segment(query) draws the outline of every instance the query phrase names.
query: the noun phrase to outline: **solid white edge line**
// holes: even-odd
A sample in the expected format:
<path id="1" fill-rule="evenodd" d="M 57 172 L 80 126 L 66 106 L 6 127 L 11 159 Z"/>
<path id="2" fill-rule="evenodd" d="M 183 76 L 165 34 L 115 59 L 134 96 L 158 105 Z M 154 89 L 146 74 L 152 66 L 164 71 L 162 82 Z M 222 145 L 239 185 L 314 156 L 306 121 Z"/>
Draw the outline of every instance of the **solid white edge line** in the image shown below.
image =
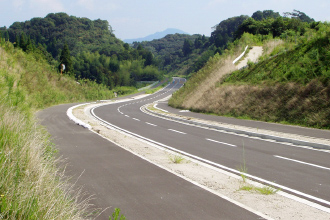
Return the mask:
<path id="1" fill-rule="evenodd" d="M 91 111 L 93 116 L 104 123 L 110 125 L 110 126 L 139 138 L 145 140 L 176 152 L 195 159 L 217 167 L 235 173 L 239 175 L 243 174 L 239 171 L 211 161 L 205 159 L 188 153 L 174 148 L 155 141 L 144 137 L 134 133 L 118 127 L 110 123 L 105 121 L 94 114 L 94 109 L 97 107 L 95 107 L 91 109 Z M 318 198 L 290 188 L 258 177 L 248 174 L 244 173 L 245 176 L 277 188 L 279 188 L 290 192 L 313 200 L 322 203 L 329 205 L 330 205 L 330 202 L 320 198 Z M 328 213 L 330 213 L 330 208 L 325 207 L 321 205 L 314 203 L 316 205 L 312 206 Z M 310 203 L 303 203 L 308 205 Z"/>
<path id="2" fill-rule="evenodd" d="M 83 103 L 85 104 L 81 104 L 70 107 L 67 111 L 67 115 L 69 118 L 71 120 L 76 124 L 83 126 L 83 127 L 89 129 L 90 131 L 92 127 L 89 124 L 85 123 L 79 119 L 74 116 L 72 112 L 74 108 L 76 108 L 80 106 L 89 104 L 91 103 Z"/>
<path id="3" fill-rule="evenodd" d="M 232 147 L 236 147 L 238 146 L 227 143 L 214 140 L 206 138 L 206 140 L 217 143 L 227 145 Z"/>
<path id="4" fill-rule="evenodd" d="M 244 204 L 230 198 L 224 195 L 201 184 L 195 181 L 193 181 L 184 176 L 180 175 L 174 171 L 171 170 L 148 159 L 140 155 L 129 149 L 124 147 L 119 144 L 114 142 L 106 137 L 94 131 L 91 131 L 98 135 L 106 139 L 116 145 L 120 147 L 138 157 L 166 171 L 195 185 L 219 197 L 240 207 L 265 219 L 269 220 L 273 220 L 274 219 L 264 214 L 249 207 Z"/>
<path id="5" fill-rule="evenodd" d="M 131 150 L 123 147 L 116 143 L 110 140 L 109 141 L 115 144 L 120 147 L 121 147 L 135 155 L 146 161 L 175 175 L 199 187 L 203 189 L 220 197 L 221 198 L 226 200 L 248 211 L 268 220 L 272 220 L 274 219 L 270 217 L 245 205 L 226 196 L 220 193 L 206 187 L 198 183 L 176 173 L 175 172 L 168 169 L 167 168 L 155 163 L 144 157 L 140 155 L 139 155 Z M 91 109 L 91 111 L 92 115 L 99 120 L 106 124 L 106 127 L 111 126 L 108 128 L 119 130 L 117 131 L 123 132 L 143 140 L 149 142 L 149 144 L 154 144 L 166 146 L 162 144 L 143 137 L 134 133 L 128 131 L 111 124 L 111 123 L 105 121 L 94 114 L 94 111 L 95 107 Z M 100 134 L 96 133 L 97 132 L 90 130 L 93 132 L 99 135 L 104 138 L 108 139 Z M 169 150 L 170 148 L 174 149 L 175 148 L 169 147 L 168 146 Z M 177 151 L 175 152 L 179 152 L 181 151 Z"/>
<path id="6" fill-rule="evenodd" d="M 274 157 L 290 161 L 303 164 L 319 168 L 323 169 L 330 170 L 330 168 L 325 167 L 318 165 L 314 164 L 301 161 L 297 160 L 284 157 L 276 155 L 273 155 Z"/>
<path id="7" fill-rule="evenodd" d="M 155 105 L 154 103 L 154 108 L 157 108 L 155 109 L 165 112 L 169 112 L 166 110 L 162 109 L 156 106 L 159 104 L 157 102 Z"/>

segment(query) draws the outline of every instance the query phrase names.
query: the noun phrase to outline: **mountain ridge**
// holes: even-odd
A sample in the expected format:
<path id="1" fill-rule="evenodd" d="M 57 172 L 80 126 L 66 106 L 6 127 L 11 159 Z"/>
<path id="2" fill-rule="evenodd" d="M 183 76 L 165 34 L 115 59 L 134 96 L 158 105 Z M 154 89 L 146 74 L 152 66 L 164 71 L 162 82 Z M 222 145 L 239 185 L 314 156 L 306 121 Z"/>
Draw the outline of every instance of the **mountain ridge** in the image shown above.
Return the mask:
<path id="1" fill-rule="evenodd" d="M 149 35 L 145 37 L 132 39 L 124 39 L 123 41 L 126 43 L 133 44 L 131 43 L 136 42 L 151 41 L 156 39 L 160 39 L 164 37 L 169 34 L 186 34 L 190 35 L 190 34 L 181 30 L 173 28 L 167 28 L 166 30 Z"/>

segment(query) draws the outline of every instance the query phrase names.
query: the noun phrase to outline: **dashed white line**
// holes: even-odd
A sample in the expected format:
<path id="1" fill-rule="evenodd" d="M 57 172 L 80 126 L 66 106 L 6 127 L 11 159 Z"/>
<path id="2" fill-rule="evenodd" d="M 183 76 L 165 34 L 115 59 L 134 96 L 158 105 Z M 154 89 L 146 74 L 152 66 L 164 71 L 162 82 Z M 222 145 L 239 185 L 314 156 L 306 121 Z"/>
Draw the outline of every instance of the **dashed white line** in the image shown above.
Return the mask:
<path id="1" fill-rule="evenodd" d="M 287 160 L 303 164 L 307 165 L 312 166 L 323 169 L 330 170 L 330 168 L 325 167 L 317 165 L 310 163 L 305 162 L 297 160 L 284 157 L 278 156 L 279 155 L 275 155 L 273 156 L 278 158 Z"/>
<path id="2" fill-rule="evenodd" d="M 131 116 L 125 115 L 125 117 L 129 117 Z"/>
<path id="3" fill-rule="evenodd" d="M 217 143 L 227 145 L 232 147 L 236 147 L 238 146 L 227 143 L 214 140 L 210 139 L 206 139 L 206 140 Z"/>
<path id="4" fill-rule="evenodd" d="M 170 131 L 171 131 L 182 134 L 186 134 L 186 133 L 172 129 L 167 129 Z"/>
<path id="5" fill-rule="evenodd" d="M 150 123 L 146 122 L 146 124 L 156 127 L 157 125 Z"/>
<path id="6" fill-rule="evenodd" d="M 140 121 L 139 119 L 133 118 L 133 120 Z"/>

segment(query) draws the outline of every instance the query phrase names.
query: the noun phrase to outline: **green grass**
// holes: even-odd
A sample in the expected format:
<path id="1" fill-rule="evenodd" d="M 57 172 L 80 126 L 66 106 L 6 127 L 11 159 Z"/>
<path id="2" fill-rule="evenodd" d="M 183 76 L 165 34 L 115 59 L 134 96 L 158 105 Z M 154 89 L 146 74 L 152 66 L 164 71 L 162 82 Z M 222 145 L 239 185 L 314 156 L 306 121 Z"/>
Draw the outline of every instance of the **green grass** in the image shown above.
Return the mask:
<path id="1" fill-rule="evenodd" d="M 263 187 L 256 187 L 255 190 L 256 191 L 260 193 L 260 194 L 267 195 L 272 195 L 278 192 L 280 190 L 269 186 L 265 186 Z"/>
<path id="2" fill-rule="evenodd" d="M 280 190 L 269 186 L 257 187 L 250 185 L 246 184 L 242 186 L 239 189 L 239 190 L 251 192 L 255 192 L 259 193 L 263 195 L 271 195 L 275 194 Z"/>
<path id="3" fill-rule="evenodd" d="M 169 105 L 176 108 L 187 109 L 197 112 L 237 118 L 296 125 L 330 130 L 330 24 L 324 24 L 321 30 L 308 30 L 305 34 L 298 37 L 297 41 L 288 39 L 271 39 L 271 35 L 264 41 L 256 36 L 247 34 L 243 35 L 244 39 L 240 39 L 233 43 L 225 54 L 211 58 L 204 68 L 193 74 L 179 91 L 175 92 L 169 101 Z M 211 77 L 222 74 L 218 71 L 226 67 L 224 62 L 229 54 L 233 54 L 248 45 L 260 45 L 263 44 L 264 53 L 258 64 L 250 64 L 247 68 L 229 73 L 223 77 L 212 81 Z"/>
<path id="4" fill-rule="evenodd" d="M 171 161 L 172 162 L 176 164 L 179 164 L 183 162 L 184 160 L 184 158 L 180 155 L 172 155 L 174 156 L 170 156 L 169 158 Z"/>
<path id="5" fill-rule="evenodd" d="M 89 207 L 89 196 L 82 193 L 79 189 L 75 190 L 69 179 L 64 176 L 64 171 L 55 149 L 47 132 L 37 124 L 34 115 L 37 110 L 61 103 L 76 102 L 100 99 L 108 99 L 113 97 L 113 91 L 109 91 L 106 87 L 87 80 L 77 80 L 67 75 L 60 76 L 46 61 L 34 54 L 27 54 L 19 49 L 15 49 L 12 44 L 0 39 L 0 149 L 0 219 L 76 219 L 89 218 L 92 211 Z"/>

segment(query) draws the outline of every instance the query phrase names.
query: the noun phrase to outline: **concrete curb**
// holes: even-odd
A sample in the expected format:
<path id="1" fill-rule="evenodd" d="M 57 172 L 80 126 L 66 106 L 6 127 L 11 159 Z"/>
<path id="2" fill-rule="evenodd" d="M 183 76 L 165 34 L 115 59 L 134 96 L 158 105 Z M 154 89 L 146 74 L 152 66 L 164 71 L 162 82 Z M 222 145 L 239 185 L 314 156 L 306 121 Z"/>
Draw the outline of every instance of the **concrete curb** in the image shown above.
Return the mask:
<path id="1" fill-rule="evenodd" d="M 148 112 L 151 114 L 154 114 L 158 116 L 163 117 L 174 120 L 183 122 L 194 125 L 210 128 L 238 134 L 245 135 L 258 138 L 264 139 L 271 140 L 284 143 L 290 143 L 295 145 L 313 147 L 311 148 L 330 150 L 330 145 L 323 144 L 310 142 L 294 139 L 287 138 L 276 136 L 266 134 L 256 133 L 254 132 L 235 129 L 220 126 L 216 125 L 212 125 L 191 120 L 184 119 L 177 117 L 167 115 L 151 111 L 144 106 L 143 108 Z"/>

